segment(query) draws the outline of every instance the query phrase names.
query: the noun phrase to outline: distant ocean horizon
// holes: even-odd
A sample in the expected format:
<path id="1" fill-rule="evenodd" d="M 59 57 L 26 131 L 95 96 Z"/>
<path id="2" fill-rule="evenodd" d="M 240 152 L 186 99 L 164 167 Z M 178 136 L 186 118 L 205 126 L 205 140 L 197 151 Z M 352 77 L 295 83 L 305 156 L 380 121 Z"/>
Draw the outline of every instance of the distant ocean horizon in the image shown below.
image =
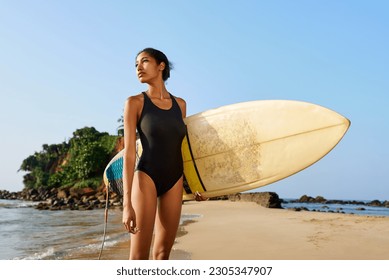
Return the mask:
<path id="1" fill-rule="evenodd" d="M 50 260 L 77 259 L 81 256 L 89 255 L 98 258 L 103 238 L 104 222 L 104 209 L 98 209 L 86 211 L 74 211 L 68 210 L 56 211 L 38 210 L 33 207 L 37 202 L 14 200 L 0 200 L 0 260 Z M 297 199 L 283 199 L 282 207 L 286 209 L 328 212 L 336 212 L 350 214 L 372 216 L 389 216 L 389 208 L 368 206 L 364 205 L 344 204 L 304 203 L 292 202 Z M 129 235 L 125 232 L 120 222 L 121 210 L 113 208 L 109 210 L 107 234 L 104 248 L 113 247 L 120 242 L 129 241 Z M 183 215 L 181 219 L 182 223 L 197 216 Z"/>

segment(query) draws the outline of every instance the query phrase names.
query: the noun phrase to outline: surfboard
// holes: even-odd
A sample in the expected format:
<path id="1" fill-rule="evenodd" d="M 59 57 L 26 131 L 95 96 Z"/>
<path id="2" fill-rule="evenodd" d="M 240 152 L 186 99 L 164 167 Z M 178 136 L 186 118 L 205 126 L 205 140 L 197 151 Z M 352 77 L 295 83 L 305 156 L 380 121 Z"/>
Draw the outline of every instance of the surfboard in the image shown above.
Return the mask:
<path id="1" fill-rule="evenodd" d="M 284 100 L 265 100 L 233 104 L 210 110 L 190 116 L 184 120 L 187 126 L 187 134 L 182 143 L 182 151 L 184 166 L 184 189 L 183 200 L 192 200 L 196 191 L 208 198 L 252 190 L 275 182 L 290 176 L 310 166 L 325 156 L 336 146 L 346 133 L 350 125 L 350 121 L 338 113 L 327 108 L 307 102 Z M 123 149 L 108 163 L 103 176 L 105 184 L 118 193 L 122 193 Z M 137 158 L 141 155 L 142 151 L 139 139 L 137 145 Z"/>

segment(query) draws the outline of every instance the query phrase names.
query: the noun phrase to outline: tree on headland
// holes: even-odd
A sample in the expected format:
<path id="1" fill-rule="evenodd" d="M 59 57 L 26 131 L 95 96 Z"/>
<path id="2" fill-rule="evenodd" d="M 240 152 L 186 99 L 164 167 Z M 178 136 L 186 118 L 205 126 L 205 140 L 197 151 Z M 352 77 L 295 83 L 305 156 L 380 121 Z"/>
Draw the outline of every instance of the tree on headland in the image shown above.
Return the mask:
<path id="1" fill-rule="evenodd" d="M 35 153 L 24 160 L 21 165 L 20 170 L 28 172 L 24 177 L 23 182 L 26 188 L 35 188 L 44 187 L 48 188 L 66 186 L 87 186 L 96 187 L 101 184 L 102 176 L 105 167 L 109 160 L 116 145 L 117 136 L 112 136 L 107 133 L 102 133 L 98 131 L 93 127 L 87 127 L 73 131 L 73 136 L 69 141 L 58 144 L 49 145 L 45 144 L 42 146 L 43 150 Z"/>

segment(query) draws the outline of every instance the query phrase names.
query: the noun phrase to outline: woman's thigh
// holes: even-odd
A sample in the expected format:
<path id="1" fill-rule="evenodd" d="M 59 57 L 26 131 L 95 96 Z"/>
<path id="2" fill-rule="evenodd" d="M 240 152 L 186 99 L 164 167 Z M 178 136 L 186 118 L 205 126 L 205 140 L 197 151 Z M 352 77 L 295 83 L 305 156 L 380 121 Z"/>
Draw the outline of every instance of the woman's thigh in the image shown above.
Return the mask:
<path id="1" fill-rule="evenodd" d="M 136 217 L 136 225 L 139 230 L 136 234 L 131 234 L 131 240 L 130 259 L 149 259 L 149 252 L 152 240 L 153 233 L 156 214 L 157 200 L 156 190 L 153 181 L 145 172 L 137 171 L 134 175 L 134 179 L 132 189 L 132 205 L 134 209 Z"/>
<path id="2" fill-rule="evenodd" d="M 155 235 L 154 246 L 153 251 L 154 257 L 158 257 L 159 253 L 165 256 L 165 257 L 169 255 L 175 239 L 181 215 L 182 203 L 183 182 L 183 178 L 180 178 L 177 182 L 173 188 L 159 198 L 158 205 L 157 214 L 155 224 Z"/>

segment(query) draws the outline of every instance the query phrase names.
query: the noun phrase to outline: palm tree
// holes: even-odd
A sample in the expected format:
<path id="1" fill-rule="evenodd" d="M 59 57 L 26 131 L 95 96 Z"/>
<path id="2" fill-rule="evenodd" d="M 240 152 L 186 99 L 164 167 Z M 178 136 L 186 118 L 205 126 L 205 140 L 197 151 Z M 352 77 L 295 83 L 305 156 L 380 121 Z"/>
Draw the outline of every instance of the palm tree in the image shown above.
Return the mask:
<path id="1" fill-rule="evenodd" d="M 124 119 L 123 115 L 116 121 L 119 123 L 121 124 L 117 127 L 117 132 L 118 136 L 124 136 Z"/>

